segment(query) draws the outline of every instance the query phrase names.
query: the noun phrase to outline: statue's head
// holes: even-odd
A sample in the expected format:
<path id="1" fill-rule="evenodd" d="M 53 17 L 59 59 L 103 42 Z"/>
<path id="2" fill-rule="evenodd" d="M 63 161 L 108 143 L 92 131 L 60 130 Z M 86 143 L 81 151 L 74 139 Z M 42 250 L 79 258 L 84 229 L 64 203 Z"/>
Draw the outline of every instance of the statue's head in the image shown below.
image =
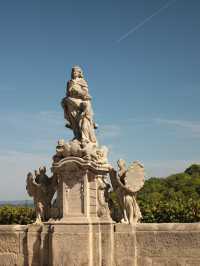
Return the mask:
<path id="1" fill-rule="evenodd" d="M 83 74 L 83 69 L 82 71 L 81 67 L 77 66 L 73 66 L 72 68 L 71 75 L 72 80 L 73 79 L 78 77 L 79 78 L 83 78 L 84 77 Z"/>

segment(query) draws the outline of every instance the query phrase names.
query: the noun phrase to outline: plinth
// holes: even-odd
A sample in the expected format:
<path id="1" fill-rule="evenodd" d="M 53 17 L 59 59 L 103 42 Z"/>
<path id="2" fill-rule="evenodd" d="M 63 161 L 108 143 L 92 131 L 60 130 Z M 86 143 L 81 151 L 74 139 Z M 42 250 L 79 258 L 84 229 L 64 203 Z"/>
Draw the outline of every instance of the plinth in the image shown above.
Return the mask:
<path id="1" fill-rule="evenodd" d="M 57 200 L 55 208 L 57 209 L 56 212 L 58 213 L 56 221 L 63 223 L 81 223 L 112 222 L 110 215 L 106 196 L 109 186 L 106 180 L 109 169 L 109 165 L 100 165 L 92 161 L 81 159 L 83 158 L 69 157 L 62 160 L 61 159 L 58 163 L 54 163 L 52 169 L 53 173 L 57 175 L 58 179 Z"/>
<path id="2" fill-rule="evenodd" d="M 112 265 L 112 252 L 107 252 L 112 250 L 113 228 L 113 222 L 110 216 L 106 195 L 109 186 L 106 181 L 106 179 L 109 169 L 109 165 L 100 165 L 94 162 L 80 158 L 72 157 L 61 159 L 58 163 L 53 164 L 52 169 L 53 173 L 57 175 L 58 179 L 57 201 L 54 212 L 58 214 L 56 219 L 49 221 L 50 229 L 50 235 L 51 257 L 52 265 L 91 265 Z"/>

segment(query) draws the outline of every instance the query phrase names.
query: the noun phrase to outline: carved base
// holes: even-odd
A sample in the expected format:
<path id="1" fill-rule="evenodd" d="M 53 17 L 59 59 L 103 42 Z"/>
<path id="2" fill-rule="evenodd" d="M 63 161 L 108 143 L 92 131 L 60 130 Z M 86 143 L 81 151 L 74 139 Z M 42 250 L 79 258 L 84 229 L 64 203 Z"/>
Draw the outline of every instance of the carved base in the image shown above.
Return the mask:
<path id="1" fill-rule="evenodd" d="M 54 163 L 52 169 L 53 173 L 57 175 L 58 179 L 58 186 L 57 195 L 56 206 L 54 206 L 54 213 L 57 213 L 57 216 L 54 216 L 54 221 L 50 220 L 51 223 L 58 224 L 70 224 L 113 223 L 112 219 L 111 219 L 106 197 L 109 187 L 108 183 L 106 181 L 107 175 L 109 171 L 109 165 L 100 165 L 88 160 L 83 159 L 75 157 L 69 157 L 59 161 L 58 163 Z"/>

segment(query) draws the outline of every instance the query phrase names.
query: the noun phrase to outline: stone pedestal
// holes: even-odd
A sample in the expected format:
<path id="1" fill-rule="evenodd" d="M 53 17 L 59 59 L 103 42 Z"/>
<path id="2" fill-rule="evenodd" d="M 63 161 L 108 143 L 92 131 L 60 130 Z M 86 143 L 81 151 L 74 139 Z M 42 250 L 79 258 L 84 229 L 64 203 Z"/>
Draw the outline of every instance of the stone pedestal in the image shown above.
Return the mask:
<path id="1" fill-rule="evenodd" d="M 70 223 L 74 224 L 93 223 L 97 223 L 101 222 L 106 223 L 112 222 L 109 211 L 108 205 L 106 201 L 106 193 L 108 190 L 108 185 L 106 182 L 106 177 L 108 173 L 109 169 L 109 165 L 100 165 L 93 162 L 74 157 L 68 157 L 58 162 L 53 164 L 52 170 L 54 174 L 58 175 L 58 180 L 57 201 L 56 205 L 58 216 L 55 222 L 60 223 Z"/>
<path id="2" fill-rule="evenodd" d="M 73 157 L 69 157 L 53 164 L 52 171 L 58 178 L 58 184 L 56 205 L 54 208 L 54 213 L 58 213 L 57 218 L 48 222 L 50 230 L 49 242 L 50 246 L 50 260 L 53 266 L 70 265 L 83 265 L 91 266 L 96 265 L 100 265 L 112 266 L 112 256 L 113 222 L 110 216 L 108 205 L 106 201 L 106 194 L 109 188 L 106 179 L 109 169 L 109 165 L 101 165 L 91 161 L 84 160 L 80 158 Z"/>
<path id="3" fill-rule="evenodd" d="M 113 255 L 114 257 L 113 248 L 113 241 L 114 235 L 113 224 L 62 224 L 55 224 L 50 226 L 51 229 L 49 238 L 50 258 L 51 263 L 53 263 L 49 265 L 56 266 L 75 265 L 77 266 L 81 265 L 86 266 L 103 266 L 101 265 L 109 266 L 113 266 Z"/>

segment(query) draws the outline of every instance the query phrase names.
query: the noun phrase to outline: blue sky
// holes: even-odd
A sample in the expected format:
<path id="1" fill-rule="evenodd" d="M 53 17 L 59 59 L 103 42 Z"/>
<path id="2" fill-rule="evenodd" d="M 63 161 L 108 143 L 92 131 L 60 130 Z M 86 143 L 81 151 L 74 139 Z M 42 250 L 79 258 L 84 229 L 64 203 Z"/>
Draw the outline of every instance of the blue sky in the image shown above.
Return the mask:
<path id="1" fill-rule="evenodd" d="M 99 127 L 97 134 L 100 142 L 110 148 L 110 160 L 114 165 L 117 158 L 123 158 L 130 162 L 138 159 L 144 164 L 147 176 L 165 176 L 184 169 L 193 162 L 199 163 L 200 139 L 200 89 L 200 15 L 200 3 L 196 0 L 188 1 L 184 0 L 170 1 L 163 0 L 87 1 L 69 1 L 10 0 L 1 2 L 0 11 L 0 123 L 1 130 L 0 151 L 1 178 L 0 183 L 0 200 L 26 199 L 25 184 L 26 174 L 44 164 L 50 169 L 52 156 L 55 152 L 57 140 L 61 138 L 70 139 L 72 135 L 64 126 L 63 111 L 59 103 L 64 95 L 66 80 L 70 78 L 70 68 L 75 64 L 82 65 L 93 99 L 93 107 Z"/>

